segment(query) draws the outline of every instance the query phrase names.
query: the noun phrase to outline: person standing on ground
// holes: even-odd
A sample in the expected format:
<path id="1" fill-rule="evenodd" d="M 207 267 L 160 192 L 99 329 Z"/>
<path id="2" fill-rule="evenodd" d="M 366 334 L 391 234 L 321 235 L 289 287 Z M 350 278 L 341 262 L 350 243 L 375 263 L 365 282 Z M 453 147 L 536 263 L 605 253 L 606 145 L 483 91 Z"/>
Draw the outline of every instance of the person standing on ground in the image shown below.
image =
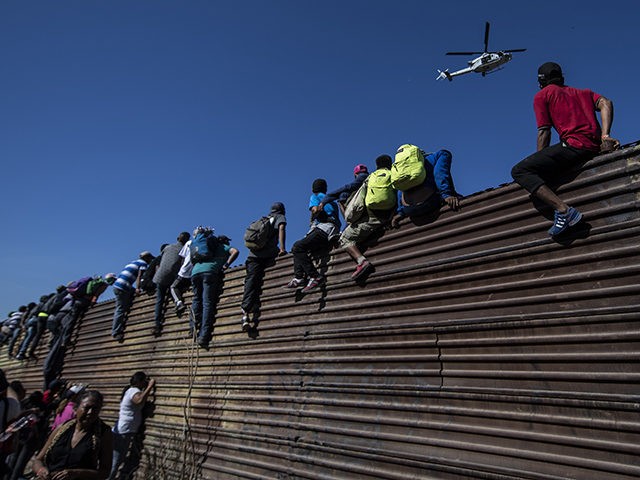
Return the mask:
<path id="1" fill-rule="evenodd" d="M 112 451 L 112 432 L 99 416 L 104 402 L 102 394 L 96 390 L 88 390 L 83 394 L 76 412 L 76 418 L 63 424 L 50 434 L 44 446 L 34 458 L 32 470 L 38 480 L 106 479 L 111 469 Z"/>
<path id="2" fill-rule="evenodd" d="M 141 440 L 139 434 L 143 420 L 143 408 L 155 386 L 155 380 L 150 378 L 141 370 L 132 375 L 129 386 L 123 393 L 121 400 L 118 421 L 113 430 L 114 445 L 112 466 L 109 480 L 130 480 L 139 464 L 142 450 Z"/>

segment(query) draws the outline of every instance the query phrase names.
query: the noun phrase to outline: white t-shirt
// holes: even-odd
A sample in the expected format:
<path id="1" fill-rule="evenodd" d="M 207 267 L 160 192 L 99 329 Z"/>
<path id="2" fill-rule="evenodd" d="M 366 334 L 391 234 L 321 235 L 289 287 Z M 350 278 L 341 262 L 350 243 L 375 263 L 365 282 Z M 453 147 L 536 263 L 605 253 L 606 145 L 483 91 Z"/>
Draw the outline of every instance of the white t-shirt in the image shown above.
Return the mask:
<path id="1" fill-rule="evenodd" d="M 193 268 L 190 257 L 191 255 L 190 247 L 191 243 L 191 239 L 185 243 L 178 255 L 184 259 L 180 269 L 177 275 L 184 278 L 191 278 L 191 273 Z"/>
<path id="2" fill-rule="evenodd" d="M 118 433 L 122 434 L 131 433 L 137 433 L 142 421 L 142 410 L 144 403 L 137 405 L 133 401 L 133 396 L 142 391 L 136 387 L 130 387 L 125 393 L 121 401 L 117 429 Z"/>

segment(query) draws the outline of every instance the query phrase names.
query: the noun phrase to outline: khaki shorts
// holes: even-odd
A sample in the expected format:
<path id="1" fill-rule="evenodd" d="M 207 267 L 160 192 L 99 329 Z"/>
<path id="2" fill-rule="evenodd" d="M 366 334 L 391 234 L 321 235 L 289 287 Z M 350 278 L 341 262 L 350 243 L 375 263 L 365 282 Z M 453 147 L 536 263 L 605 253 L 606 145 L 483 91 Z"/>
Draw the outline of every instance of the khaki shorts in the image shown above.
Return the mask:
<path id="1" fill-rule="evenodd" d="M 340 247 L 347 247 L 353 245 L 362 243 L 374 235 L 379 234 L 382 229 L 383 231 L 383 224 L 379 219 L 365 214 L 359 221 L 354 224 L 348 226 L 341 234 L 339 242 Z"/>

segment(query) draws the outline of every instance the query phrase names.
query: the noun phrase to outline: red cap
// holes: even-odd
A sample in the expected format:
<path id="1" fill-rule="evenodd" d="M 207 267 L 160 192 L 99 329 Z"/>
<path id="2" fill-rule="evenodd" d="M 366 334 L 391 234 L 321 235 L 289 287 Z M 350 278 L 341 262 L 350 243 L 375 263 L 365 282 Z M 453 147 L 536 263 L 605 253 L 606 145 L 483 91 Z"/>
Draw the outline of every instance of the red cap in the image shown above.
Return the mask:
<path id="1" fill-rule="evenodd" d="M 356 175 L 363 172 L 368 173 L 368 170 L 366 165 L 362 164 L 359 164 L 355 166 L 354 171 L 354 175 Z"/>

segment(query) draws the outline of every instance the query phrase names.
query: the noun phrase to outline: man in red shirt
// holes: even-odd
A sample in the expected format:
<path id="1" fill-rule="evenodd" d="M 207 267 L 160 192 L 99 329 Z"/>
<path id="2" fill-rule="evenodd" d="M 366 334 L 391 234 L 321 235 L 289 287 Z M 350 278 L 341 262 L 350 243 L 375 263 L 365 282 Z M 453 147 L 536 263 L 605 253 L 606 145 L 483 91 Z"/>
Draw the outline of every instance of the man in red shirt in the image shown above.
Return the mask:
<path id="1" fill-rule="evenodd" d="M 609 136 L 613 118 L 613 105 L 610 100 L 588 89 L 583 90 L 565 86 L 561 67 L 553 62 L 547 62 L 538 68 L 538 80 L 541 90 L 534 96 L 534 110 L 538 129 L 537 142 L 537 151 L 514 166 L 511 173 L 517 183 L 555 210 L 555 221 L 548 234 L 552 236 L 557 236 L 582 220 L 582 214 L 576 209 L 568 205 L 547 186 L 546 182 L 579 166 L 599 153 L 619 148 L 619 141 Z M 560 143 L 550 146 L 551 134 L 551 126 L 558 132 Z M 602 128 L 598 122 L 596 111 L 600 112 Z"/>

